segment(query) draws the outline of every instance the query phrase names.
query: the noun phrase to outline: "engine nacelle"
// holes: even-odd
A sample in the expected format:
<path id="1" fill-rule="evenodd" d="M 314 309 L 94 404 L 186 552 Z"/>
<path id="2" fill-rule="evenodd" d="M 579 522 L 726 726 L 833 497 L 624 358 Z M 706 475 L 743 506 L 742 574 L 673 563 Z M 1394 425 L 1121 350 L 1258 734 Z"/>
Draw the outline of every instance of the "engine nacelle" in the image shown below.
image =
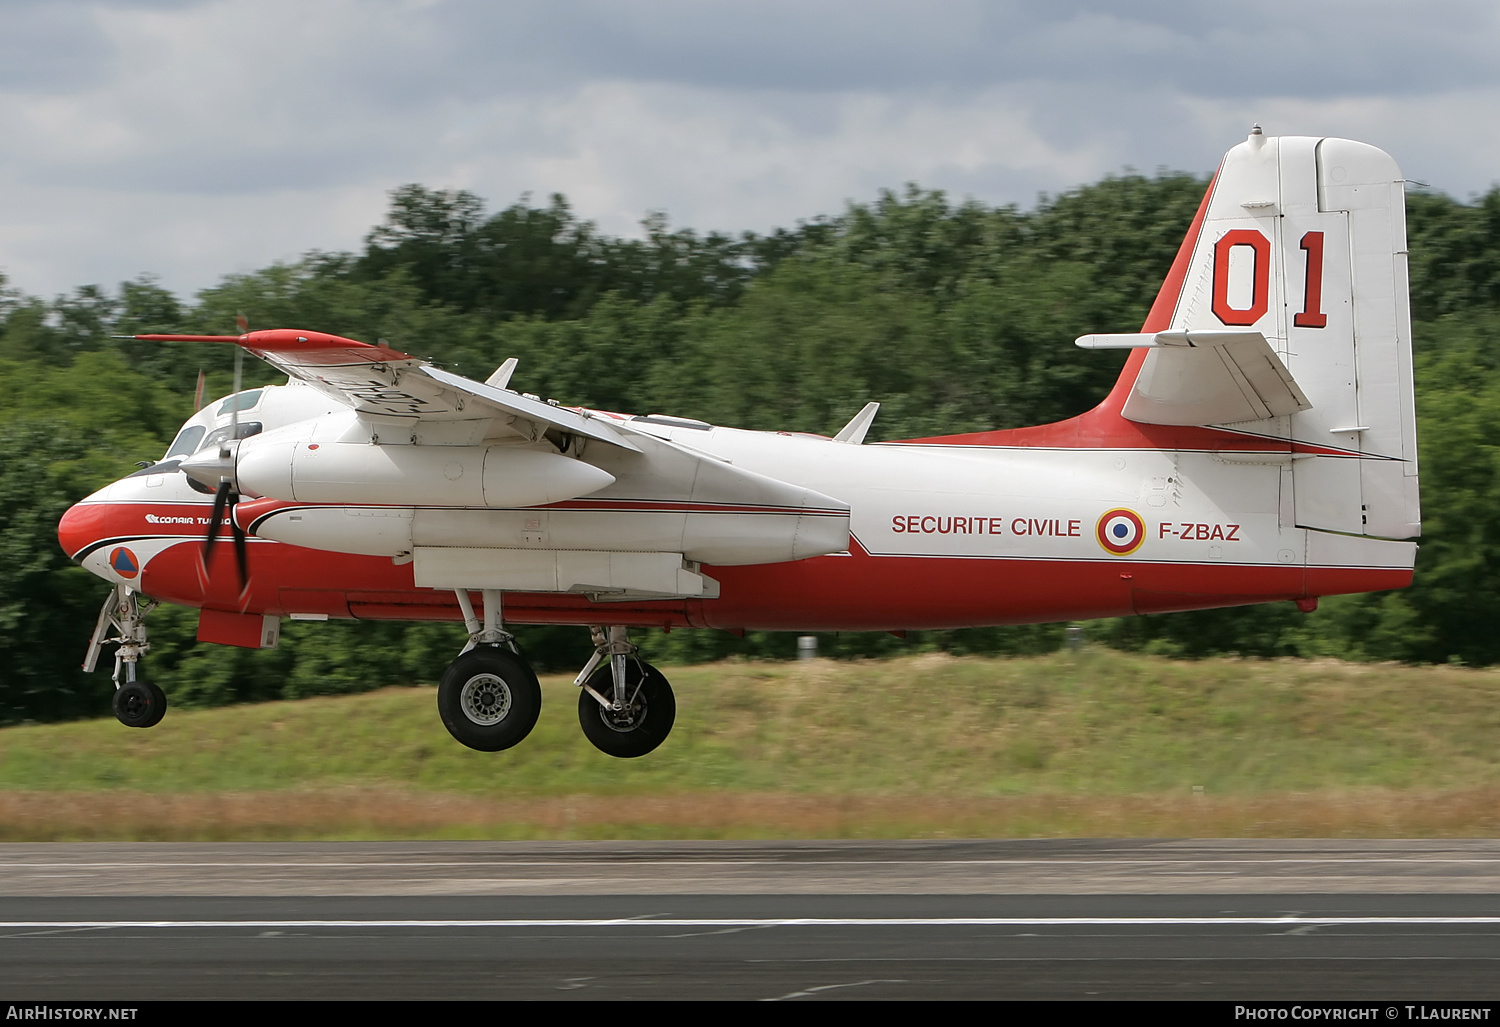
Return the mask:
<path id="1" fill-rule="evenodd" d="M 468 446 L 380 445 L 369 442 L 321 441 L 309 425 L 295 425 L 242 440 L 235 456 L 235 483 L 239 492 L 296 502 L 508 508 L 548 504 L 587 495 L 613 484 L 616 477 L 598 467 L 556 452 L 549 446 L 524 443 Z"/>
<path id="2" fill-rule="evenodd" d="M 541 551 L 676 552 L 689 561 L 725 566 L 783 562 L 845 550 L 849 545 L 848 518 L 836 512 L 815 510 L 782 512 L 550 509 L 503 510 L 347 504 L 305 507 L 271 499 L 241 501 L 234 514 L 244 529 L 259 536 L 309 548 L 362 555 L 401 557 L 420 547 L 471 550 Z"/>

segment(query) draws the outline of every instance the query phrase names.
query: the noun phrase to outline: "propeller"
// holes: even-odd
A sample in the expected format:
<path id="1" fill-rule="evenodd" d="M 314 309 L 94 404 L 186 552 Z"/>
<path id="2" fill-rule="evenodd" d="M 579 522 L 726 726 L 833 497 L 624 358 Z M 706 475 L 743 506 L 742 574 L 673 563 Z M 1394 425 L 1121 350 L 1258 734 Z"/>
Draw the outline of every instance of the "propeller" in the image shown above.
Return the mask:
<path id="1" fill-rule="evenodd" d="M 248 551 L 245 533 L 235 518 L 233 509 L 239 498 L 232 476 L 235 454 L 239 441 L 239 394 L 242 387 L 243 350 L 238 344 L 235 348 L 234 380 L 231 401 L 231 432 L 220 444 L 217 458 L 222 469 L 216 490 L 203 550 L 203 562 L 207 569 L 218 536 L 221 521 L 227 520 L 231 533 L 242 592 L 249 586 Z M 241 313 L 235 319 L 242 335 L 248 331 L 248 319 Z"/>
<path id="2" fill-rule="evenodd" d="M 239 497 L 228 478 L 221 480 L 215 495 L 210 521 L 204 543 L 203 556 L 204 565 L 208 566 L 213 549 L 217 540 L 221 519 L 227 521 L 230 528 L 242 590 L 248 586 L 249 580 L 246 535 L 235 519 L 233 508 Z"/>

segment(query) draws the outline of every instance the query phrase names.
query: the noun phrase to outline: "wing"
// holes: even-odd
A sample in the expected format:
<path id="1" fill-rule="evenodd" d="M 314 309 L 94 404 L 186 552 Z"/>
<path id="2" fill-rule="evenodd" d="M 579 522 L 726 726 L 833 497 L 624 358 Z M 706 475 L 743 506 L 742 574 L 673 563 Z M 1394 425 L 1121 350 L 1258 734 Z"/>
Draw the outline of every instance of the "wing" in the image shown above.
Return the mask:
<path id="1" fill-rule="evenodd" d="M 352 408 L 370 426 L 373 437 L 404 435 L 404 441 L 441 445 L 472 445 L 487 437 L 513 435 L 536 442 L 551 430 L 589 438 L 631 451 L 639 451 L 637 446 L 599 417 L 507 389 L 475 382 L 383 345 L 372 345 L 324 333 L 292 330 L 268 330 L 230 336 L 142 335 L 132 337 L 146 341 L 214 341 L 235 343 L 293 378 Z"/>
<path id="2" fill-rule="evenodd" d="M 386 542 L 412 558 L 416 582 L 430 588 L 491 587 L 514 591 L 575 592 L 614 597 L 711 596 L 718 584 L 697 572 L 698 564 L 736 565 L 783 562 L 849 549 L 849 506 L 840 500 L 754 472 L 627 423 L 467 379 L 401 352 L 322 333 L 276 330 L 231 337 L 137 336 L 147 340 L 232 342 L 355 412 L 362 428 L 318 449 L 316 459 L 288 460 L 297 439 L 269 432 L 243 441 L 236 455 L 237 475 L 266 471 L 251 490 L 271 499 L 299 503 L 297 522 L 275 523 L 276 507 L 257 515 L 254 531 L 263 536 L 334 551 L 385 555 Z M 517 498 L 509 487 L 491 501 L 485 474 L 448 479 L 441 454 L 421 451 L 427 446 L 482 447 L 485 468 L 526 457 L 530 448 L 490 444 L 506 434 L 576 452 L 569 438 L 598 439 L 577 462 L 556 453 L 531 454 L 577 470 L 583 466 L 602 472 L 572 491 L 533 465 L 494 476 L 515 486 L 560 486 L 567 494 Z M 433 543 L 407 537 L 352 542 L 344 513 L 335 509 L 337 528 L 314 535 L 319 505 L 337 508 L 340 504 L 406 506 L 416 509 Z M 516 542 L 543 529 L 556 548 Z M 510 368 L 503 364 L 490 381 L 507 382 Z"/>

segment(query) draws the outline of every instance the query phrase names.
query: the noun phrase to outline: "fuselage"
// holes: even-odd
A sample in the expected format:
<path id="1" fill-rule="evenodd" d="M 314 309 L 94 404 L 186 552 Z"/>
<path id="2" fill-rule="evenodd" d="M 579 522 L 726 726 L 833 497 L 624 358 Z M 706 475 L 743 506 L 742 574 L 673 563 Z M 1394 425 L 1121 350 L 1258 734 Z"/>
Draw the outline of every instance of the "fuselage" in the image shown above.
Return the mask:
<path id="1" fill-rule="evenodd" d="M 836 512 L 740 504 L 668 502 L 632 493 L 628 477 L 593 497 L 515 508 L 427 503 L 316 503 L 246 499 L 235 514 L 249 531 L 249 585 L 244 590 L 222 545 L 206 568 L 201 554 L 214 499 L 172 462 L 229 431 L 231 402 L 239 402 L 238 420 L 259 430 L 343 416 L 324 396 L 297 384 L 254 391 L 210 405 L 189 421 L 164 461 L 97 491 L 70 510 L 58 529 L 62 547 L 92 573 L 158 599 L 191 607 L 296 618 L 462 619 L 453 590 L 419 586 L 410 554 L 414 547 L 550 552 L 609 548 L 649 552 L 671 538 L 716 586 L 717 596 L 599 602 L 584 593 L 508 592 L 505 613 L 508 622 L 817 631 L 947 628 L 1043 622 L 1216 607 L 1402 587 L 1410 581 L 1414 544 L 1297 528 L 1287 487 L 1297 444 L 1223 429 L 1134 426 L 1106 404 L 1080 418 L 1036 429 L 858 446 L 806 434 L 745 431 L 681 419 L 596 413 L 694 452 L 847 503 L 847 550 L 795 559 L 797 536 L 815 551 L 830 547 Z M 755 548 L 772 535 L 794 541 L 773 555 Z"/>

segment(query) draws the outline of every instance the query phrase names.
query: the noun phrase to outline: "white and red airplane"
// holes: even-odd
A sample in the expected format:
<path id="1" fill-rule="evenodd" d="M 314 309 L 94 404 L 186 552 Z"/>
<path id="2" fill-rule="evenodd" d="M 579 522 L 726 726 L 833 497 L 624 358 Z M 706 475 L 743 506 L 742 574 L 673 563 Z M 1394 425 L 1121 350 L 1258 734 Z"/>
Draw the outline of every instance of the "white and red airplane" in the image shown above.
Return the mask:
<path id="1" fill-rule="evenodd" d="M 1402 174 L 1385 152 L 1338 138 L 1266 137 L 1258 129 L 1226 155 L 1140 334 L 1083 336 L 1079 346 L 1132 350 L 1113 392 L 1094 410 L 1054 425 L 864 445 L 874 402 L 834 437 L 716 427 L 695 420 L 570 408 L 509 389 L 513 359 L 480 384 L 386 347 L 304 330 L 253 331 L 237 336 L 136 336 L 143 339 L 232 342 L 289 375 L 285 385 L 238 392 L 187 421 L 163 460 L 92 494 L 65 514 L 58 533 L 67 555 L 115 586 L 97 625 L 85 667 L 116 643 L 114 712 L 128 726 L 155 725 L 165 710 L 161 689 L 135 676 L 148 645 L 142 618 L 158 600 L 200 608 L 199 639 L 254 648 L 275 646 L 281 619 L 464 620 L 471 641 L 441 676 L 437 705 L 456 740 L 487 752 L 518 744 L 537 721 L 541 690 L 504 624 L 591 625 L 597 652 L 577 678 L 581 726 L 594 745 L 615 756 L 639 756 L 661 744 L 675 717 L 672 689 L 629 643 L 629 627 L 853 631 L 949 628 L 1093 618 L 1289 600 L 1310 611 L 1320 596 L 1405 587 L 1412 577 L 1419 507 Z M 228 534 L 238 560 L 210 559 L 215 538 Z"/>

